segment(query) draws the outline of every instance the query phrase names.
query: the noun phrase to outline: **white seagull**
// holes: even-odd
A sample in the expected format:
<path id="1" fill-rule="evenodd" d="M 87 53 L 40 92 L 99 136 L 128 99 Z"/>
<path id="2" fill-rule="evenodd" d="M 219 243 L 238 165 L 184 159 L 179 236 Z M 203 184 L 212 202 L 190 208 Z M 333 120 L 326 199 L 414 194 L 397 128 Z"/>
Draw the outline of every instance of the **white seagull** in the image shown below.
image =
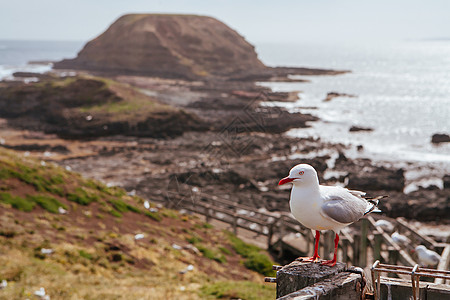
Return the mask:
<path id="1" fill-rule="evenodd" d="M 321 230 L 332 230 L 336 233 L 334 255 L 332 260 L 323 261 L 322 265 L 334 266 L 336 262 L 337 248 L 339 240 L 339 233 L 341 229 L 357 221 L 365 215 L 377 209 L 378 200 L 386 196 L 371 198 L 364 198 L 365 193 L 360 191 L 355 191 L 336 186 L 320 186 L 316 170 L 311 166 L 307 164 L 300 164 L 293 167 L 289 172 L 289 176 L 284 178 L 279 181 L 279 186 L 291 182 L 293 185 L 290 198 L 290 204 L 291 212 L 296 219 L 303 225 L 315 231 L 315 248 L 313 257 L 303 258 L 303 261 L 315 261 L 319 259 L 318 250 L 319 239 Z"/>
<path id="2" fill-rule="evenodd" d="M 379 227 L 384 231 L 390 233 L 394 231 L 394 225 L 390 222 L 386 220 L 382 219 L 381 219 L 377 221 L 376 221 L 374 225 L 377 227 Z"/>
<path id="3" fill-rule="evenodd" d="M 396 231 L 391 235 L 392 240 L 398 244 L 402 245 L 402 246 L 406 247 L 410 246 L 412 242 L 411 241 L 409 238 L 404 235 L 400 234 Z"/>
<path id="4" fill-rule="evenodd" d="M 433 251 L 428 249 L 423 245 L 420 245 L 415 248 L 415 251 L 417 254 L 418 259 L 421 266 L 429 266 L 433 267 L 436 266 L 440 262 L 441 256 L 437 253 Z"/>

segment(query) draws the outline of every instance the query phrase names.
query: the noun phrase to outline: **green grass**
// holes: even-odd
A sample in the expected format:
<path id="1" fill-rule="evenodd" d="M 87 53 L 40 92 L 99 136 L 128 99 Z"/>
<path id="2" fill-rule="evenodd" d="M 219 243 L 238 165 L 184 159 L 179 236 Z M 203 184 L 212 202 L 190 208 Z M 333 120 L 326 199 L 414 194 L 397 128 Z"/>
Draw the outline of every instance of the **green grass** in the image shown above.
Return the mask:
<path id="1" fill-rule="evenodd" d="M 117 211 L 113 209 L 112 209 L 108 212 L 115 217 L 120 218 L 122 217 L 122 214 Z"/>
<path id="2" fill-rule="evenodd" d="M 80 256 L 89 260 L 92 260 L 93 256 L 85 251 L 83 250 L 79 250 L 79 254 Z"/>
<path id="3" fill-rule="evenodd" d="M 127 203 L 120 199 L 112 199 L 108 201 L 113 205 L 116 210 L 122 213 L 129 212 L 129 211 L 137 213 L 140 213 L 140 210 L 136 207 Z"/>
<path id="4" fill-rule="evenodd" d="M 197 249 L 203 254 L 203 256 L 209 259 L 214 260 L 220 263 L 226 263 L 227 261 L 224 255 L 220 253 L 214 248 L 205 246 L 201 244 L 196 244 Z"/>
<path id="5" fill-rule="evenodd" d="M 4 203 L 9 204 L 14 208 L 23 211 L 28 212 L 32 211 L 37 204 L 46 210 L 52 213 L 58 213 L 58 208 L 61 207 L 66 208 L 66 206 L 64 205 L 55 198 L 47 195 L 43 195 L 39 194 L 35 195 L 28 195 L 24 198 L 17 196 L 13 196 L 9 193 L 3 191 L 0 195 L 0 202 Z"/>
<path id="6" fill-rule="evenodd" d="M 91 203 L 92 202 L 97 201 L 99 200 L 99 196 L 95 194 L 89 193 L 83 188 L 81 187 L 77 187 L 74 192 L 70 193 L 66 193 L 68 194 L 66 196 L 69 201 L 75 202 L 82 205 L 87 205 Z"/>
<path id="7" fill-rule="evenodd" d="M 214 260 L 220 263 L 226 263 L 227 261 L 223 251 L 222 251 L 210 246 L 209 247 L 202 244 L 203 240 L 203 239 L 199 237 L 196 233 L 192 233 L 192 235 L 185 240 L 192 244 L 202 253 L 204 257 Z M 231 255 L 231 252 L 227 253 Z"/>
<path id="8" fill-rule="evenodd" d="M 265 254 L 260 252 L 263 250 L 254 245 L 248 244 L 244 242 L 230 232 L 226 232 L 232 247 L 236 252 L 245 258 L 244 266 L 251 270 L 255 271 L 266 276 L 275 276 L 275 271 L 271 269 L 274 262 Z"/>
<path id="9" fill-rule="evenodd" d="M 219 247 L 218 249 L 223 253 L 229 255 L 231 255 L 231 251 L 228 249 L 224 247 Z"/>
<path id="10" fill-rule="evenodd" d="M 4 164 L 0 170 L 0 179 L 16 178 L 21 181 L 25 183 L 33 186 L 37 191 L 42 192 L 49 192 L 60 196 L 64 196 L 64 190 L 60 185 L 64 184 L 64 180 L 61 174 L 57 174 L 52 176 L 49 176 L 48 168 L 40 167 L 34 167 L 25 165 L 19 162 L 14 163 L 16 164 Z M 1 161 L 4 163 L 6 161 Z"/>
<path id="11" fill-rule="evenodd" d="M 274 264 L 274 262 L 266 255 L 262 253 L 260 253 L 252 252 L 246 259 L 244 263 L 244 266 L 251 270 L 253 270 L 257 272 L 266 276 L 275 276 L 275 271 L 271 268 Z"/>
<path id="12" fill-rule="evenodd" d="M 269 300 L 275 299 L 275 287 L 273 286 L 256 283 L 248 281 L 220 281 L 202 286 L 200 290 L 199 295 L 202 299 L 234 299 L 257 300 Z"/>
<path id="13" fill-rule="evenodd" d="M 199 237 L 196 233 L 193 233 L 190 237 L 186 238 L 186 242 L 187 241 L 192 244 L 195 245 L 202 242 L 203 240 L 203 239 Z"/>
<path id="14" fill-rule="evenodd" d="M 66 209 L 67 207 L 60 202 L 56 199 L 50 196 L 37 194 L 39 195 L 27 195 L 27 199 L 32 202 L 36 203 L 44 209 L 52 213 L 58 213 L 58 208 L 61 207 Z"/>
<path id="15" fill-rule="evenodd" d="M 159 222 L 160 220 L 161 222 L 162 218 L 160 214 L 153 212 L 145 211 L 144 214 L 148 217 L 154 220 Z"/>
<path id="16" fill-rule="evenodd" d="M 103 211 L 119 218 L 125 213 L 129 212 L 143 214 L 155 221 L 161 221 L 164 216 L 169 216 L 175 218 L 180 217 L 172 210 L 162 209 L 158 212 L 150 212 L 139 208 L 136 204 L 144 201 L 138 197 L 128 197 L 124 189 L 117 187 L 108 187 L 104 184 L 91 179 L 84 179 L 78 174 L 66 171 L 50 164 L 46 165 L 42 165 L 38 160 L 32 159 L 24 159 L 18 156 L 11 151 L 0 148 L 0 202 L 7 204 L 14 208 L 28 212 L 33 210 L 38 205 L 52 213 L 58 213 L 58 207 L 67 208 L 60 202 L 59 197 L 63 197 L 70 201 L 86 206 L 93 202 L 98 202 L 104 207 Z M 27 185 L 34 187 L 36 193 L 31 192 L 29 196 L 23 197 L 15 195 L 14 186 L 10 184 L 10 179 L 16 179 Z"/>
<path id="17" fill-rule="evenodd" d="M 9 193 L 5 192 L 1 192 L 3 193 L 0 193 L 0 202 L 2 202 L 10 205 L 14 208 L 23 211 L 27 212 L 32 211 L 35 206 L 36 203 L 33 202 L 18 196 L 13 196 Z"/>

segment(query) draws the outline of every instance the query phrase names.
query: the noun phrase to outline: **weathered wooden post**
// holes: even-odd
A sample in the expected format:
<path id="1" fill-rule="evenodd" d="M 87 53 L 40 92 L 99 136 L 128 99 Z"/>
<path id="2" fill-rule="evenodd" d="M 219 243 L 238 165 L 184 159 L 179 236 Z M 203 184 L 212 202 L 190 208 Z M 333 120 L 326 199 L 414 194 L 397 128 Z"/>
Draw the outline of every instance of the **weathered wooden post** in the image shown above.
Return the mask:
<path id="1" fill-rule="evenodd" d="M 397 265 L 397 264 L 399 257 L 399 251 L 394 247 L 389 247 L 388 250 L 388 263 L 392 265 Z M 392 276 L 394 274 L 388 274 L 388 276 Z"/>
<path id="2" fill-rule="evenodd" d="M 205 218 L 207 223 L 210 223 L 210 208 L 209 204 L 207 204 L 204 206 L 204 210 Z"/>
<path id="3" fill-rule="evenodd" d="M 353 264 L 357 264 L 359 263 L 360 251 L 361 234 L 360 233 L 356 233 L 354 236 L 354 240 L 352 245 L 353 255 L 353 260 L 350 262 Z"/>
<path id="4" fill-rule="evenodd" d="M 334 249 L 334 237 L 335 235 L 333 231 L 326 231 L 324 234 L 324 240 L 323 245 L 324 245 L 323 249 L 322 258 L 325 258 L 329 256 L 330 254 Z"/>
<path id="5" fill-rule="evenodd" d="M 362 219 L 361 222 L 361 226 L 360 245 L 359 264 L 358 265 L 364 268 L 367 264 L 367 237 L 368 233 L 369 221 L 366 219 Z"/>
<path id="6" fill-rule="evenodd" d="M 323 266 L 317 263 L 295 261 L 290 264 L 285 266 L 278 271 L 276 279 L 277 287 L 277 299 L 283 300 L 292 299 L 360 299 L 362 294 L 363 280 L 361 275 L 347 270 L 345 263 L 338 263 L 333 267 Z"/>
<path id="7" fill-rule="evenodd" d="M 382 261 L 381 253 L 382 239 L 382 234 L 378 232 L 375 232 L 374 235 L 374 245 L 373 249 L 374 261 L 378 260 Z"/>
<path id="8" fill-rule="evenodd" d="M 233 228 L 233 232 L 236 236 L 237 234 L 237 224 L 238 216 L 235 212 L 232 217 L 233 217 L 233 222 L 232 226 Z"/>
<path id="9" fill-rule="evenodd" d="M 282 239 L 286 234 L 286 231 L 284 217 L 283 215 L 280 219 L 279 227 L 280 241 L 280 246 L 279 257 L 282 258 L 284 254 L 284 245 Z"/>
<path id="10" fill-rule="evenodd" d="M 349 262 L 348 261 L 348 253 L 349 241 L 345 238 L 343 239 L 342 240 L 341 246 L 342 248 L 342 261 L 345 263 Z"/>
<path id="11" fill-rule="evenodd" d="M 271 250 L 272 246 L 272 239 L 274 230 L 275 222 L 271 222 L 273 223 L 268 224 L 268 228 L 267 245 L 267 249 L 270 250 Z"/>

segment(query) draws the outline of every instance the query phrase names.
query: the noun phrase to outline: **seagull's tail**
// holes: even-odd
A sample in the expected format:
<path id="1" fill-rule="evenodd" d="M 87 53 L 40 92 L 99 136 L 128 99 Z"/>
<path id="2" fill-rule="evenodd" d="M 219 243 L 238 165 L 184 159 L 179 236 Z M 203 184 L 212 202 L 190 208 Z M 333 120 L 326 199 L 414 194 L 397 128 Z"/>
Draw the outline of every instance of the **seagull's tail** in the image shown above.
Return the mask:
<path id="1" fill-rule="evenodd" d="M 372 212 L 381 212 L 381 210 L 379 210 L 377 206 L 379 202 L 379 200 L 385 198 L 389 196 L 384 195 L 382 196 L 380 196 L 372 198 L 369 197 L 365 198 L 371 205 L 368 210 L 363 214 L 366 215 Z"/>

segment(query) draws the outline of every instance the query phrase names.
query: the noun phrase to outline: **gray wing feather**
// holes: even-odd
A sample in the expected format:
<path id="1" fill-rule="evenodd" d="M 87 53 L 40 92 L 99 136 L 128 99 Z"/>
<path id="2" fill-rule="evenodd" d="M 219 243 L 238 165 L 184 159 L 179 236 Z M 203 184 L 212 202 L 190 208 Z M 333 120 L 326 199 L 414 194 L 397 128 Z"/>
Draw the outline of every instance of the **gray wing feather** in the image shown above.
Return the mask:
<path id="1" fill-rule="evenodd" d="M 330 200 L 324 203 L 321 207 L 323 213 L 330 218 L 340 223 L 346 224 L 355 222 L 359 220 L 360 218 L 364 216 L 365 210 L 365 205 L 357 205 L 360 203 L 352 203 L 349 201 L 345 201 L 345 199 L 336 199 L 334 200 Z"/>
<path id="2" fill-rule="evenodd" d="M 322 213 L 324 216 L 343 224 L 349 224 L 357 221 L 363 216 L 370 206 L 366 199 L 362 198 L 365 193 L 358 191 L 350 191 L 344 188 L 321 186 L 321 191 L 326 199 L 321 207 Z"/>

